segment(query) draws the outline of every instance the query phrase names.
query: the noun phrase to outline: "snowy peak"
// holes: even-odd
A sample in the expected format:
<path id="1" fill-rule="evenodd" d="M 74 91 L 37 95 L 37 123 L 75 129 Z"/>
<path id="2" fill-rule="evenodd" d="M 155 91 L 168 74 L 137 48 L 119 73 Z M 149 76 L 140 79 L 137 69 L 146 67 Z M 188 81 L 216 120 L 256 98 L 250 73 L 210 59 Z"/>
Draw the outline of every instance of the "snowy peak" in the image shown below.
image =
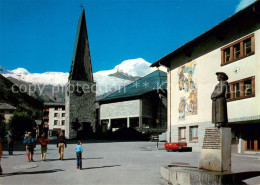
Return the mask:
<path id="1" fill-rule="evenodd" d="M 11 71 L 11 73 L 13 73 L 19 75 L 25 75 L 30 74 L 26 69 L 22 68 L 18 68 L 16 69 Z"/>
<path id="2" fill-rule="evenodd" d="M 156 69 L 150 68 L 151 63 L 148 62 L 141 58 L 137 58 L 137 59 L 126 60 L 124 61 L 120 64 L 116 66 L 115 65 L 114 71 L 120 72 L 136 77 L 136 76 L 141 77 L 142 77 L 154 71 Z"/>

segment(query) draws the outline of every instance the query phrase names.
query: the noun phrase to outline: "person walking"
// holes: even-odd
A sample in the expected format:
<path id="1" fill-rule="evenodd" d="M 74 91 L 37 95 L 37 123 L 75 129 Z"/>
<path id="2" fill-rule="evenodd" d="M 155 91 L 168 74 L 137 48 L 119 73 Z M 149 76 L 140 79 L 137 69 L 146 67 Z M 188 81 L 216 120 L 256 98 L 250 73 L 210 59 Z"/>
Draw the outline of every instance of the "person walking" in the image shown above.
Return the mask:
<path id="1" fill-rule="evenodd" d="M 38 139 L 41 145 L 41 158 L 44 162 L 46 159 L 47 147 L 47 143 L 50 142 L 50 139 L 47 138 L 44 132 L 39 139 Z"/>
<path id="2" fill-rule="evenodd" d="M 1 143 L 2 141 L 0 137 L 0 175 L 2 175 L 1 161 L 2 155 L 2 144 Z"/>
<path id="3" fill-rule="evenodd" d="M 5 137 L 7 138 L 7 147 L 9 154 L 9 155 L 13 155 L 13 150 L 14 150 L 13 146 L 14 146 L 13 142 L 13 138 L 11 133 L 9 130 L 8 133 Z"/>
<path id="4" fill-rule="evenodd" d="M 64 132 L 60 132 L 57 143 L 57 147 L 59 148 L 59 160 L 63 160 L 64 158 L 64 148 L 68 146 L 67 145 L 65 137 L 63 133 Z"/>
<path id="5" fill-rule="evenodd" d="M 77 164 L 77 169 L 83 170 L 82 169 L 82 153 L 83 151 L 82 142 L 79 140 L 77 145 L 75 149 L 76 150 Z"/>
<path id="6" fill-rule="evenodd" d="M 27 153 L 28 162 L 34 161 L 33 158 L 35 143 L 34 138 L 33 140 L 31 132 L 28 132 L 28 138 L 26 138 L 24 139 L 24 143 L 26 146 L 26 155 Z"/>

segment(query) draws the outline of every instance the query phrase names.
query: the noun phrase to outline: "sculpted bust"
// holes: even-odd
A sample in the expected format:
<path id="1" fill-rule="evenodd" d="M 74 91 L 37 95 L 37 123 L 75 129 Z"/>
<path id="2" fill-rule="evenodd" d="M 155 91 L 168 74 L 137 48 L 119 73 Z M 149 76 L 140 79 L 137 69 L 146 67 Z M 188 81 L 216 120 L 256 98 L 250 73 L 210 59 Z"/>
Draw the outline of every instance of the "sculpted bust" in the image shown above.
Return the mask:
<path id="1" fill-rule="evenodd" d="M 227 91 L 228 84 L 227 79 L 228 81 L 228 76 L 223 72 L 217 72 L 216 74 L 219 82 L 215 87 L 215 88 L 212 94 L 211 93 L 212 105 L 212 123 L 214 123 L 216 128 L 217 127 L 219 128 L 222 127 L 226 127 L 228 122 L 227 111 L 226 95 Z"/>

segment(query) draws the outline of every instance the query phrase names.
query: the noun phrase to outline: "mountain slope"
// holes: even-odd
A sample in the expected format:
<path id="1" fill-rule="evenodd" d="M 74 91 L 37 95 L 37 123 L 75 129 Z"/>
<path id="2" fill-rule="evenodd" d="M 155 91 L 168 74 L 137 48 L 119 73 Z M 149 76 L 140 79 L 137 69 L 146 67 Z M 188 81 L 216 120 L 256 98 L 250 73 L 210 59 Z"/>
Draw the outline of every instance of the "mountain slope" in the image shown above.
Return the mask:
<path id="1" fill-rule="evenodd" d="M 22 93 L 17 89 L 19 88 L 15 87 L 13 83 L 0 74 L 0 101 L 9 103 L 9 104 L 13 105 L 19 109 L 26 110 L 32 112 L 34 112 L 34 109 L 42 110 L 43 104 L 43 103 L 26 94 L 27 93 Z"/>
<path id="2" fill-rule="evenodd" d="M 65 102 L 65 87 L 68 80 L 69 73 L 57 72 L 31 73 L 23 68 L 18 68 L 14 70 L 8 71 L 0 66 L 0 72 L 7 78 L 19 86 L 26 86 L 27 91 L 26 92 L 30 95 L 42 101 L 61 102 Z M 150 63 L 141 58 L 136 58 L 138 59 L 126 60 L 124 61 L 113 69 L 105 71 L 101 71 L 94 73 L 94 80 L 97 85 L 97 93 L 96 91 L 98 97 L 103 96 L 117 90 L 130 83 L 154 71 L 156 69 L 150 68 Z"/>

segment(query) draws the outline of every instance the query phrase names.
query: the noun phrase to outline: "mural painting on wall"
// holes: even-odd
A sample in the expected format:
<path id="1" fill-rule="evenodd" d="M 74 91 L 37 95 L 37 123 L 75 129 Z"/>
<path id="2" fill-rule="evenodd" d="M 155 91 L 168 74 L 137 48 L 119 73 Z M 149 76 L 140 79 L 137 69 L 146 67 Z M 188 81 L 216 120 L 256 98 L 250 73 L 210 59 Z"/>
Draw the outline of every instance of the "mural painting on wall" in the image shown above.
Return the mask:
<path id="1" fill-rule="evenodd" d="M 186 104 L 185 97 L 180 97 L 180 101 L 178 110 L 179 112 L 179 120 L 184 120 L 185 118 L 185 106 Z"/>
<path id="2" fill-rule="evenodd" d="M 180 94 L 179 113 L 179 118 L 180 120 L 184 120 L 186 115 L 193 115 L 197 114 L 197 85 L 194 78 L 194 74 L 196 65 L 195 61 L 192 61 L 178 68 L 178 82 Z"/>

